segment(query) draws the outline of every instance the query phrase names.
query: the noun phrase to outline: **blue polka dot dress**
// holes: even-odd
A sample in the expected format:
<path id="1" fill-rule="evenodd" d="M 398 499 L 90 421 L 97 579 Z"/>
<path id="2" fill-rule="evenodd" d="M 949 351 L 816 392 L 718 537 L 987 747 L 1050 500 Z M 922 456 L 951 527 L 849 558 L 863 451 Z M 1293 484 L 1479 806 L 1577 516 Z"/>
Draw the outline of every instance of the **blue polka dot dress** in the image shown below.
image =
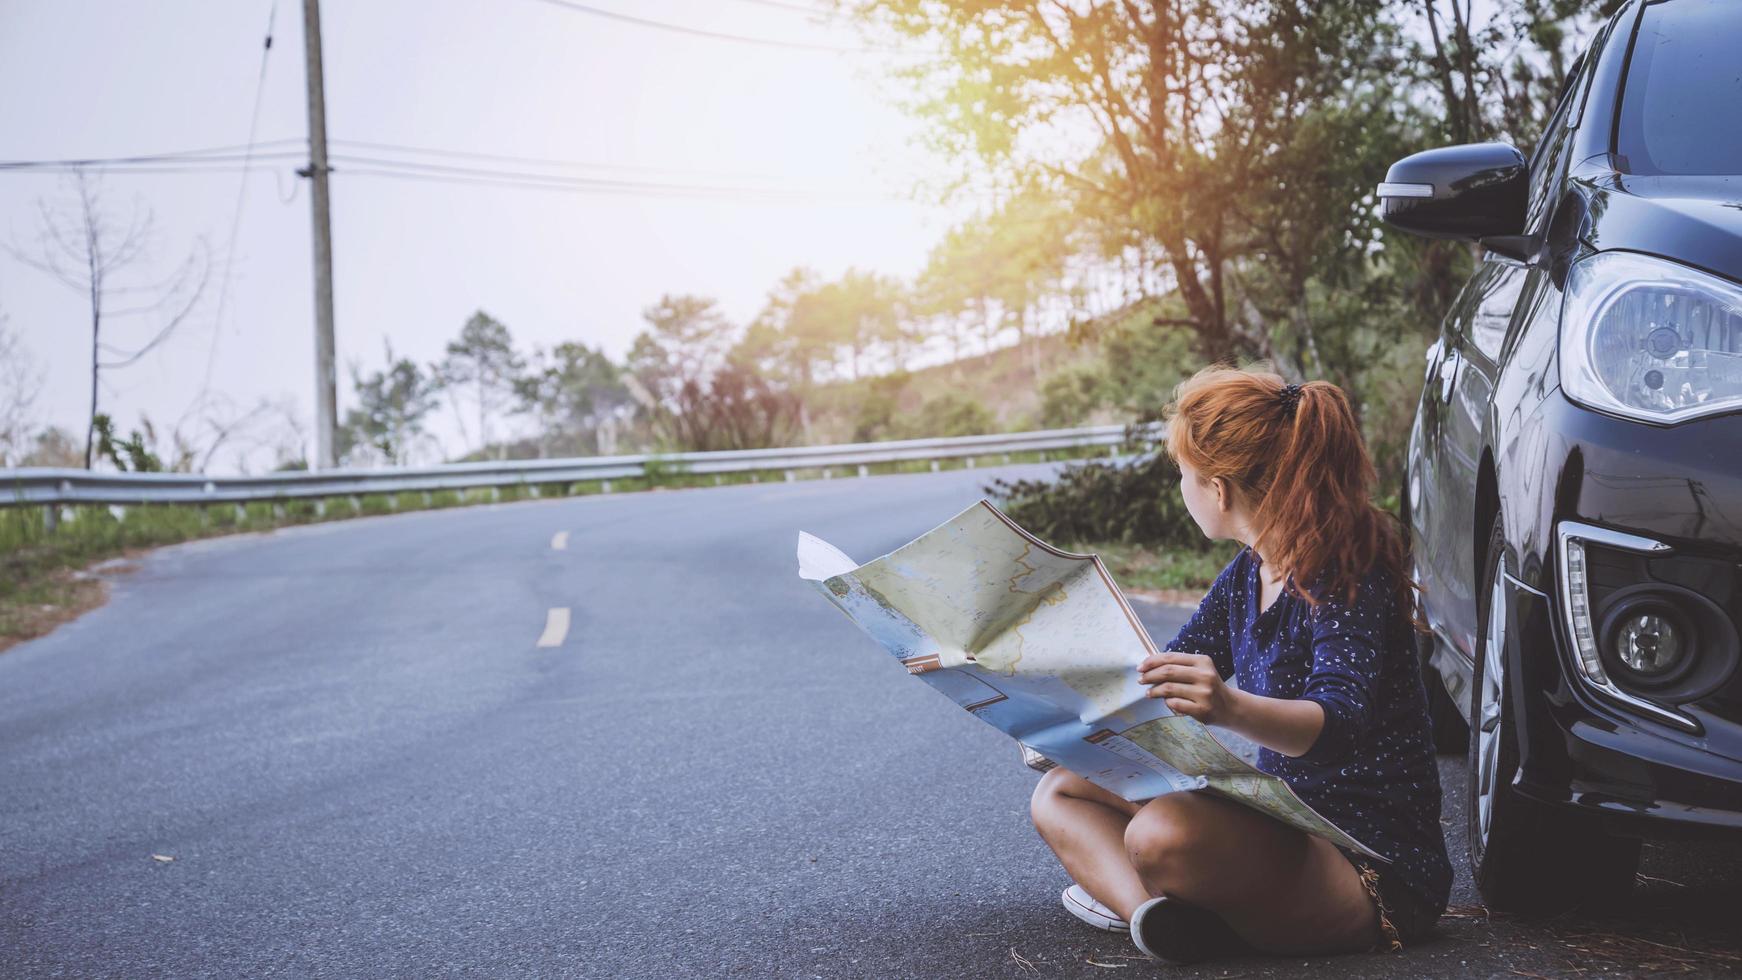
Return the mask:
<path id="1" fill-rule="evenodd" d="M 1240 689 L 1266 697 L 1316 700 L 1325 711 L 1325 727 L 1309 750 L 1298 758 L 1261 748 L 1257 767 L 1283 779 L 1304 802 L 1393 863 L 1384 873 L 1405 887 L 1437 916 L 1445 909 L 1452 875 L 1440 824 L 1441 792 L 1426 706 L 1426 694 L 1406 612 L 1397 608 L 1387 576 L 1377 570 L 1364 577 L 1352 603 L 1340 595 L 1322 597 L 1316 606 L 1286 589 L 1260 614 L 1259 559 L 1245 547 L 1220 574 L 1191 619 L 1164 649 L 1210 655 L 1224 678 L 1234 677 Z"/>

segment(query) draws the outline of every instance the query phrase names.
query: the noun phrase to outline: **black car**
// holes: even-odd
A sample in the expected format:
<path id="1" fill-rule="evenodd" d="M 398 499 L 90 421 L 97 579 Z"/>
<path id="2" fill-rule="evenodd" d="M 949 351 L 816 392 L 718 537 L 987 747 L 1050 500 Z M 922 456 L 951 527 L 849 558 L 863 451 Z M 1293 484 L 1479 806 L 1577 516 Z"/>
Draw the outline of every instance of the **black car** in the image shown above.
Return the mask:
<path id="1" fill-rule="evenodd" d="M 1469 857 L 1478 889 L 1492 909 L 1540 913 L 1615 894 L 1633 881 L 1642 837 L 1742 833 L 1742 454 L 1742 3 L 1699 0 L 1634 1 L 1617 10 L 1573 69 L 1531 159 L 1499 142 L 1428 150 L 1395 163 L 1379 190 L 1384 220 L 1410 233 L 1479 242 L 1485 253 L 1432 344 L 1408 453 L 1404 505 L 1431 635 L 1423 644 L 1438 740 L 1458 740 L 1470 760 Z"/>

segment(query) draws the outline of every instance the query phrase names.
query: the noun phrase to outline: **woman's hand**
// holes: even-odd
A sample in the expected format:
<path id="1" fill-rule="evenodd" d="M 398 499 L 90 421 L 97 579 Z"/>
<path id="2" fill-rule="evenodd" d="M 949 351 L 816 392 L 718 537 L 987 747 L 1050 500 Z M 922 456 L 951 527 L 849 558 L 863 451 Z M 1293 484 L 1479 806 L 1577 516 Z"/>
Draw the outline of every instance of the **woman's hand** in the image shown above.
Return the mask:
<path id="1" fill-rule="evenodd" d="M 1151 686 L 1146 696 L 1163 698 L 1168 707 L 1178 714 L 1194 717 L 1207 724 L 1230 725 L 1235 721 L 1237 692 L 1226 686 L 1210 656 L 1178 652 L 1163 652 L 1146 658 L 1139 664 L 1140 682 Z"/>
<path id="2" fill-rule="evenodd" d="M 1291 757 L 1298 757 L 1309 751 L 1323 728 L 1326 716 L 1323 707 L 1314 700 L 1270 698 L 1227 687 L 1209 656 L 1177 652 L 1164 652 L 1144 659 L 1139 665 L 1140 682 L 1151 686 L 1146 696 L 1163 698 L 1173 712 L 1239 732 L 1260 745 Z"/>

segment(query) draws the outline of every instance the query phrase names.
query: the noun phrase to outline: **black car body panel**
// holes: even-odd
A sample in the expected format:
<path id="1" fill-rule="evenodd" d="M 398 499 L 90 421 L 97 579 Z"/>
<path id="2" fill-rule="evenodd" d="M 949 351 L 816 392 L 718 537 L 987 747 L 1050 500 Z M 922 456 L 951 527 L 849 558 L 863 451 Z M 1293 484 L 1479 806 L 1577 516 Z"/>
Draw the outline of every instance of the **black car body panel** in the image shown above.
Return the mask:
<path id="1" fill-rule="evenodd" d="M 1642 177 L 1614 174 L 1611 188 L 1591 188 L 1589 200 L 1590 224 L 1585 243 L 1594 251 L 1627 250 L 1669 258 L 1733 280 L 1742 280 L 1742 176 L 1676 176 Z"/>

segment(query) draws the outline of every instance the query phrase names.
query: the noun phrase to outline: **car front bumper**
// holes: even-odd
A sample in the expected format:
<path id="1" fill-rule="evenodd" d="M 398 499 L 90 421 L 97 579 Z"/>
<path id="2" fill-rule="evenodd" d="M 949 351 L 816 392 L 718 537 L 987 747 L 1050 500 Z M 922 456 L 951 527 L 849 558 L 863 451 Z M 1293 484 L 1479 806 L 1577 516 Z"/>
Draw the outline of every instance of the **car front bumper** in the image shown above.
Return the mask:
<path id="1" fill-rule="evenodd" d="M 1667 428 L 1648 427 L 1584 410 L 1557 393 L 1545 403 L 1543 418 L 1557 478 L 1541 524 L 1548 525 L 1524 543 L 1523 577 L 1509 579 L 1508 600 L 1512 712 L 1518 720 L 1520 764 L 1515 787 L 1527 796 L 1587 812 L 1621 833 L 1653 837 L 1706 832 L 1742 834 L 1742 671 L 1712 693 L 1675 708 L 1690 724 L 1674 725 L 1606 695 L 1578 671 L 1561 596 L 1552 526 L 1575 520 L 1649 537 L 1735 569 L 1737 583 L 1742 575 L 1742 415 L 1721 416 Z M 1741 586 L 1720 597 L 1732 620 L 1742 618 Z"/>
<path id="2" fill-rule="evenodd" d="M 1515 786 L 1521 793 L 1545 802 L 1567 805 L 1594 815 L 1619 833 L 1653 837 L 1708 833 L 1742 834 L 1742 762 L 1710 749 L 1711 734 L 1735 729 L 1736 724 L 1693 707 L 1688 709 L 1703 725 L 1699 735 L 1676 730 L 1650 719 L 1630 717 L 1624 708 L 1604 701 L 1570 676 L 1573 670 L 1557 629 L 1558 607 L 1550 597 L 1514 585 L 1509 591 L 1513 661 L 1519 665 L 1524 683 L 1513 687 L 1513 708 L 1524 722 L 1519 729 L 1521 760 Z"/>

